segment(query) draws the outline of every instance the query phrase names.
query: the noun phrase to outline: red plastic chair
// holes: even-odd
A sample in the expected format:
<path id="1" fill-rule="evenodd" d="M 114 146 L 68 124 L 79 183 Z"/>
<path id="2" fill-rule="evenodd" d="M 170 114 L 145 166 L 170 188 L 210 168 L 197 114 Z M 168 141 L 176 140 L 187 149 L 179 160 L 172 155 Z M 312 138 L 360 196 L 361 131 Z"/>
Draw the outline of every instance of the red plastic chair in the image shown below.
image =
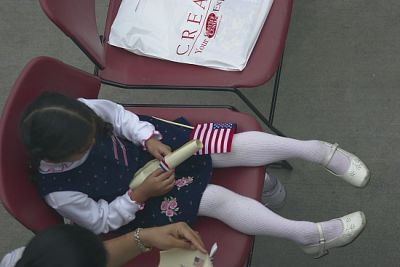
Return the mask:
<path id="1" fill-rule="evenodd" d="M 97 73 L 103 83 L 126 88 L 155 88 L 175 90 L 193 89 L 198 90 L 215 90 L 233 92 L 237 94 L 268 127 L 279 135 L 284 135 L 272 126 L 279 83 L 282 58 L 293 6 L 293 0 L 275 0 L 260 35 L 256 45 L 245 69 L 241 72 L 235 72 L 223 71 L 191 65 L 171 62 L 139 56 L 116 47 L 110 46 L 107 42 L 112 24 L 120 6 L 121 0 L 110 0 L 107 18 L 104 31 L 104 35 L 101 42 L 99 37 L 95 14 L 95 0 L 40 0 L 41 6 L 47 15 L 63 32 L 73 40 L 94 63 L 99 69 Z M 245 88 L 259 86 L 270 80 L 277 72 L 268 120 L 238 88 Z"/>
<path id="2" fill-rule="evenodd" d="M 62 218 L 49 207 L 45 203 L 38 194 L 34 184 L 30 181 L 26 166 L 27 155 L 19 136 L 19 121 L 21 114 L 25 107 L 43 91 L 56 91 L 74 97 L 97 98 L 101 82 L 99 78 L 51 58 L 47 57 L 39 57 L 32 60 L 24 69 L 18 78 L 5 104 L 0 123 L 0 197 L 6 209 L 20 222 L 29 229 L 35 232 L 42 230 L 51 225 L 62 223 Z M 201 233 L 208 249 L 216 241 L 219 245 L 219 249 L 216 255 L 214 263 L 216 267 L 243 267 L 251 254 L 254 236 L 243 235 L 217 220 L 201 217 L 194 227 Z M 161 107 L 127 107 L 135 113 L 159 116 L 168 119 L 173 119 L 180 116 L 186 117 L 193 123 L 208 121 L 230 121 L 238 123 L 238 131 L 261 130 L 259 123 L 251 116 L 225 108 L 171 108 Z M 216 169 L 213 179 L 213 183 L 222 185 L 234 191 L 255 199 L 260 199 L 263 186 L 265 167 L 237 167 L 237 168 Z M 144 254 L 125 266 L 143 266 L 150 267 L 158 265 L 158 251 Z"/>

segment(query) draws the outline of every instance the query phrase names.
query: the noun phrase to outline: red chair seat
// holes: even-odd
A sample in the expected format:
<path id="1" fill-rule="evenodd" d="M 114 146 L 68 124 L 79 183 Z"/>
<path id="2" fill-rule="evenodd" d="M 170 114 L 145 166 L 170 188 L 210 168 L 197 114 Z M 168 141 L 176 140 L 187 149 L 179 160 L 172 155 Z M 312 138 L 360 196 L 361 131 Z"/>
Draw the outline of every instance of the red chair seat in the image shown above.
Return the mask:
<path id="1" fill-rule="evenodd" d="M 218 243 L 219 249 L 215 257 L 214 266 L 221 266 L 240 267 L 244 266 L 249 254 L 242 251 L 250 251 L 253 240 L 253 236 L 248 236 L 238 232 L 227 226 L 221 222 L 214 219 L 202 217 L 196 224 L 194 228 L 199 231 L 205 242 L 207 247 L 210 248 L 214 242 Z M 141 108 L 127 108 L 138 114 L 143 114 L 170 119 L 174 119 L 180 116 L 186 117 L 193 123 L 207 122 L 211 120 L 221 122 L 228 121 L 238 123 L 238 132 L 253 130 L 261 130 L 260 126 L 254 118 L 246 114 L 236 112 L 228 109 L 210 108 Z M 220 185 L 238 193 L 255 199 L 260 200 L 263 184 L 263 179 L 265 171 L 265 167 L 251 168 L 238 167 L 232 168 L 215 169 L 214 175 L 211 183 Z M 157 266 L 158 262 L 158 253 L 154 252 L 140 256 L 127 266 Z"/>
<path id="2" fill-rule="evenodd" d="M 234 72 L 218 70 L 186 64 L 182 64 L 139 56 L 116 47 L 110 46 L 107 42 L 111 27 L 120 6 L 121 0 L 111 0 L 109 6 L 104 36 L 105 36 L 105 68 L 99 72 L 99 76 L 104 80 L 127 85 L 144 85 L 206 87 L 227 87 L 231 88 L 246 87 L 253 87 L 261 85 L 270 80 L 276 71 L 280 61 L 283 52 L 292 10 L 293 0 L 275 0 L 270 11 L 263 29 L 246 67 L 242 72 Z"/>

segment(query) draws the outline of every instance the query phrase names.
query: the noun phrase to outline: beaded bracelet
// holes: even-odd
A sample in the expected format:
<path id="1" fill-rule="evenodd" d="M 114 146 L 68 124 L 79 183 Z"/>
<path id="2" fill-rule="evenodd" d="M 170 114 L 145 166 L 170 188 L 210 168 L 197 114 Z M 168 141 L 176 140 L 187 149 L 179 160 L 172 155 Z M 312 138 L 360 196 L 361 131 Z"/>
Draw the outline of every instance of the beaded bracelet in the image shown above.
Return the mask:
<path id="1" fill-rule="evenodd" d="M 140 238 L 140 230 L 141 232 L 142 228 L 137 228 L 133 233 L 134 238 L 138 246 L 142 252 L 146 252 L 151 250 L 151 247 L 146 247 L 142 242 Z"/>

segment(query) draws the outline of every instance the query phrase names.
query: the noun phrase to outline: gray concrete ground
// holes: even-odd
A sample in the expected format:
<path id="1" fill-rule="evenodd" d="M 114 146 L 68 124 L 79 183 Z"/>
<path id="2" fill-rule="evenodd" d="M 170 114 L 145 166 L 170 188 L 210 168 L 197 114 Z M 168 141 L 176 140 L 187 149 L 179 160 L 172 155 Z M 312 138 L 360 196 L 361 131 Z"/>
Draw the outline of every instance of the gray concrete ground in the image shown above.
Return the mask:
<path id="1" fill-rule="evenodd" d="M 282 79 L 276 114 L 275 125 L 289 136 L 301 139 L 319 139 L 338 143 L 343 147 L 355 153 L 366 162 L 372 173 L 371 183 L 364 189 L 353 188 L 331 175 L 320 167 L 298 160 L 291 161 L 295 168 L 293 171 L 271 170 L 285 184 L 288 194 L 286 206 L 278 213 L 293 219 L 319 221 L 341 216 L 356 210 L 365 211 L 367 218 L 367 227 L 358 240 L 345 248 L 332 250 L 329 256 L 315 260 L 304 254 L 293 243 L 268 237 L 257 237 L 252 266 L 399 266 L 400 255 L 398 249 L 400 206 L 397 196 L 400 192 L 397 161 L 400 157 L 398 133 L 400 129 L 399 106 L 400 94 L 397 90 L 400 83 L 399 67 L 400 25 L 400 2 L 396 0 L 371 1 L 367 0 L 318 0 L 302 0 L 295 3 L 285 56 Z M 44 15 L 37 1 L 19 0 L 2 0 L 0 7 L 0 105 L 2 106 L 15 79 L 25 64 L 35 56 L 49 55 L 87 71 L 92 72 L 92 64 Z M 4 209 L 0 208 L 0 255 L 25 243 L 33 235 L 10 216 Z M 128 96 L 131 101 L 157 103 L 159 98 L 154 92 L 132 92 L 104 87 L 102 97 L 124 101 Z M 262 87 L 246 91 L 248 96 L 260 107 L 267 105 L 271 90 L 271 82 Z M 218 93 L 215 100 L 235 105 L 246 112 L 246 107 L 235 98 Z M 185 93 L 172 95 L 156 92 L 163 95 L 166 102 L 190 101 Z M 99 25 L 102 25 L 107 4 L 98 1 Z M 207 103 L 208 99 L 204 93 L 199 93 L 196 99 Z"/>

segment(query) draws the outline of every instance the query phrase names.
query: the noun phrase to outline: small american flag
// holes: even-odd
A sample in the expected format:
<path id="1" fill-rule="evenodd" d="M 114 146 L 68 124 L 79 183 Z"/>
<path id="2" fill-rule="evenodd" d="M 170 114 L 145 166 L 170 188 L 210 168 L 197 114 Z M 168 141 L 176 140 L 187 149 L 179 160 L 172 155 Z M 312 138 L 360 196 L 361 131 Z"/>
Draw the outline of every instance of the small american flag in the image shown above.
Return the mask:
<path id="1" fill-rule="evenodd" d="M 201 141 L 204 147 L 196 153 L 200 155 L 204 154 L 221 153 L 226 153 L 231 151 L 231 148 L 233 136 L 236 130 L 236 124 L 227 122 L 229 123 L 205 123 L 196 125 L 193 130 L 191 135 L 191 139 L 197 139 Z"/>
<path id="2" fill-rule="evenodd" d="M 198 267 L 203 267 L 204 265 L 204 260 L 196 256 L 194 259 L 193 266 Z"/>

